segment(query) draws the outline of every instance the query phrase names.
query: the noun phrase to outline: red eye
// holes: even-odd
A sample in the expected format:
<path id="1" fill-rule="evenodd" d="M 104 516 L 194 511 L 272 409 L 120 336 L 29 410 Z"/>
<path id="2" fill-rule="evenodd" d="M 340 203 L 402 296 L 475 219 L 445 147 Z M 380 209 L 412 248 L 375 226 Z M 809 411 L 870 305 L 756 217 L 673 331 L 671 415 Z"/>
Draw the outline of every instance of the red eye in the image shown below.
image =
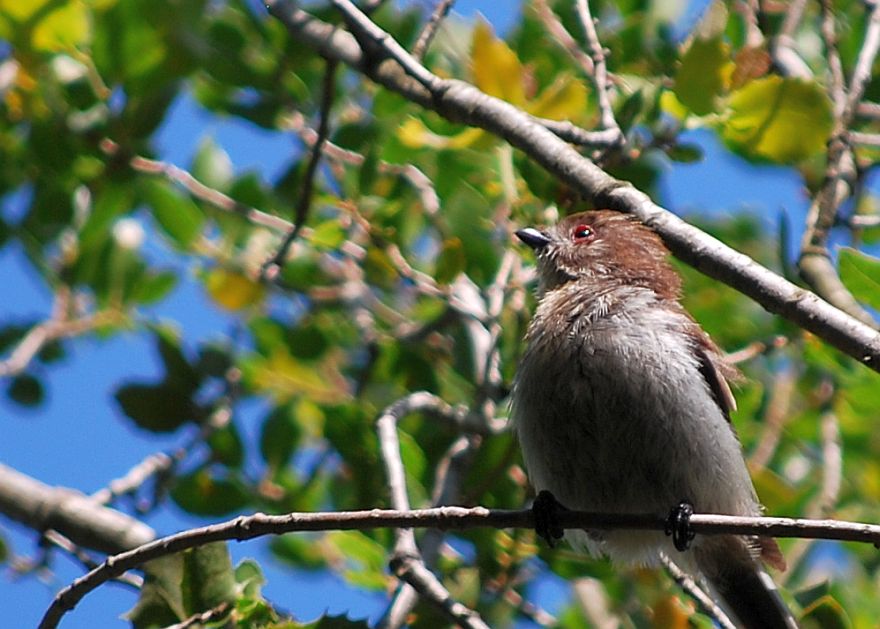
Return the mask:
<path id="1" fill-rule="evenodd" d="M 579 224 L 573 229 L 572 236 L 575 241 L 581 241 L 591 239 L 594 235 L 594 231 L 589 225 Z"/>

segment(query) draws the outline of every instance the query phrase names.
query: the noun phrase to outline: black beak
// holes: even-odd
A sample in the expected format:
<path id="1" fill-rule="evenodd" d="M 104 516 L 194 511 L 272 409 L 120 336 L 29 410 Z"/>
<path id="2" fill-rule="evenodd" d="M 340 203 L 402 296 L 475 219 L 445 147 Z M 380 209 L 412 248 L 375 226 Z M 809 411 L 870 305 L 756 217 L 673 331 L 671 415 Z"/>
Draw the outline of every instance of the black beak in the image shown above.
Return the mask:
<path id="1" fill-rule="evenodd" d="M 528 227 L 515 232 L 517 237 L 524 243 L 532 248 L 533 250 L 538 251 L 551 242 L 551 239 L 545 234 L 532 227 Z"/>

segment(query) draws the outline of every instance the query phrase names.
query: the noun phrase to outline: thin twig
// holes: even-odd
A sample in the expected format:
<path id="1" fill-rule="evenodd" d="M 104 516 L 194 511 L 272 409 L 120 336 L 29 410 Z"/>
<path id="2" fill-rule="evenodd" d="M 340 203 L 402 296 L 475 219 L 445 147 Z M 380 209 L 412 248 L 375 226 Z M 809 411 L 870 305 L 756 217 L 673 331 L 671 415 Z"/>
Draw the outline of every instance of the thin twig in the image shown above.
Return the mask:
<path id="1" fill-rule="evenodd" d="M 608 77 L 605 58 L 605 52 L 599 40 L 594 21 L 587 0 L 577 0 L 576 7 L 579 18 L 586 37 L 589 53 L 593 61 L 594 71 L 591 75 L 596 88 L 598 104 L 600 112 L 600 122 L 603 129 L 618 130 L 618 141 L 622 140 L 623 136 L 616 121 L 608 93 Z"/>
<path id="2" fill-rule="evenodd" d="M 796 392 L 797 379 L 794 370 L 790 367 L 786 367 L 775 374 L 770 393 L 770 397 L 763 418 L 763 431 L 753 452 L 749 459 L 750 466 L 754 469 L 763 469 L 767 467 L 777 450 L 786 423 L 790 417 L 792 398 Z"/>
<path id="3" fill-rule="evenodd" d="M 439 507 L 430 509 L 406 511 L 376 509 L 360 511 L 241 516 L 230 521 L 185 531 L 148 543 L 133 550 L 115 555 L 58 593 L 39 624 L 40 629 L 54 629 L 64 614 L 73 609 L 84 596 L 109 580 L 148 561 L 212 542 L 233 540 L 242 541 L 264 536 L 306 531 L 347 530 L 369 530 L 379 528 L 416 528 L 467 529 L 477 527 L 502 528 L 534 528 L 534 514 L 531 509 L 511 510 L 492 510 L 481 507 Z M 794 537 L 851 541 L 880 544 L 880 525 L 848 521 L 696 514 L 690 518 L 690 529 L 696 533 L 709 535 L 724 534 L 769 537 Z M 621 529 L 666 531 L 668 516 L 649 514 L 599 514 L 572 510 L 558 513 L 559 525 L 566 529 L 616 530 Z"/>
<path id="4" fill-rule="evenodd" d="M 454 4 L 455 0 L 440 0 L 436 5 L 432 14 L 420 33 L 413 48 L 412 54 L 415 59 L 422 60 L 439 28 L 442 22 Z"/>
<path id="5" fill-rule="evenodd" d="M 335 8 L 339 10 L 347 24 L 356 37 L 366 37 L 394 58 L 406 72 L 428 90 L 435 88 L 437 78 L 428 70 L 392 37 L 378 26 L 350 0 L 330 0 Z"/>
<path id="6" fill-rule="evenodd" d="M 710 616 L 724 629 L 737 629 L 733 623 L 724 611 L 698 584 L 692 577 L 685 572 L 666 555 L 661 553 L 660 561 L 672 579 Z"/>
<path id="7" fill-rule="evenodd" d="M 545 0 L 534 0 L 532 5 L 536 8 L 537 15 L 555 42 L 559 44 L 565 52 L 569 54 L 588 76 L 594 76 L 594 63 L 590 56 L 583 51 L 578 43 L 561 22 L 549 6 Z"/>
<path id="8" fill-rule="evenodd" d="M 880 134 L 876 133 L 870 133 L 851 131 L 847 134 L 849 139 L 852 143 L 863 145 L 865 146 L 880 147 Z"/>
<path id="9" fill-rule="evenodd" d="M 319 113 L 319 124 L 317 132 L 317 137 L 312 147 L 310 158 L 303 179 L 300 192 L 295 209 L 294 225 L 284 240 L 276 253 L 263 267 L 263 276 L 272 279 L 277 275 L 287 255 L 289 248 L 300 234 L 307 219 L 313 196 L 314 181 L 321 158 L 323 145 L 329 134 L 330 127 L 329 123 L 330 113 L 335 97 L 335 72 L 337 64 L 336 60 L 327 60 L 322 87 L 322 96 Z"/>
<path id="10" fill-rule="evenodd" d="M 806 4 L 806 0 L 791 0 L 788 5 L 782 27 L 779 32 L 771 41 L 771 53 L 774 63 L 785 76 L 808 79 L 812 77 L 812 71 L 800 55 L 795 51 L 795 33 L 801 21 Z"/>

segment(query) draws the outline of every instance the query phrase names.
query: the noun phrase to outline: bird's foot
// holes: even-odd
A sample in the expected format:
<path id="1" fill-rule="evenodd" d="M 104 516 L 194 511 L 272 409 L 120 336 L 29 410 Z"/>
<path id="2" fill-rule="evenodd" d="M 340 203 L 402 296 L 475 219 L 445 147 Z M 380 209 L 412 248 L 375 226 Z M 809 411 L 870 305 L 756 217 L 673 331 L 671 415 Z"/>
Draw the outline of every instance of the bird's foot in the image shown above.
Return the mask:
<path id="1" fill-rule="evenodd" d="M 690 526 L 690 519 L 694 512 L 693 504 L 686 500 L 682 500 L 677 506 L 672 509 L 668 517 L 665 531 L 667 536 L 671 534 L 674 546 L 677 550 L 682 552 L 687 550 L 695 536 L 694 532 Z"/>
<path id="2" fill-rule="evenodd" d="M 561 539 L 564 534 L 564 529 L 559 523 L 559 513 L 565 511 L 569 510 L 557 500 L 553 494 L 546 490 L 541 490 L 536 497 L 533 503 L 532 508 L 535 524 L 535 530 L 538 535 L 546 540 L 548 544 L 551 548 L 555 547 L 555 540 Z"/>

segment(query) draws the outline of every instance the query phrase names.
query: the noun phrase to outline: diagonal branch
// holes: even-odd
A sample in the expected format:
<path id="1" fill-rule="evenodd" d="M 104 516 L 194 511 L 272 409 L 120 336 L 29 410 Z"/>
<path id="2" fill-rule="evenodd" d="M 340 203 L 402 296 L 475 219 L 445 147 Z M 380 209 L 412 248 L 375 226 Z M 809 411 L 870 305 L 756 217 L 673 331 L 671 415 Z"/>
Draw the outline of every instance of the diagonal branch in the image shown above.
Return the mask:
<path id="1" fill-rule="evenodd" d="M 439 0 L 432 13 L 428 21 L 420 33 L 414 46 L 412 54 L 414 58 L 421 60 L 427 51 L 442 22 L 454 4 L 455 0 Z"/>
<path id="2" fill-rule="evenodd" d="M 277 275 L 290 247 L 301 232 L 307 219 L 313 196 L 314 181 L 321 158 L 323 144 L 329 134 L 329 119 L 335 92 L 335 72 L 337 64 L 337 60 L 328 60 L 324 75 L 322 95 L 319 116 L 320 120 L 316 139 L 312 147 L 311 153 L 304 177 L 295 212 L 294 226 L 289 232 L 276 253 L 263 267 L 264 276 L 274 279 Z"/>
<path id="3" fill-rule="evenodd" d="M 725 283 L 753 299 L 769 311 L 781 315 L 873 369 L 880 371 L 880 338 L 872 328 L 819 298 L 814 294 L 795 285 L 653 203 L 648 196 L 626 183 L 611 177 L 551 132 L 537 124 L 518 108 L 483 93 L 473 86 L 461 81 L 436 77 L 420 65 L 423 82 L 411 78 L 403 67 L 417 63 L 405 50 L 402 57 L 396 53 L 378 64 L 371 63 L 355 37 L 306 13 L 290 0 L 271 0 L 267 3 L 271 14 L 285 24 L 292 35 L 321 54 L 344 62 L 390 90 L 453 121 L 480 127 L 494 133 L 525 153 L 563 182 L 598 205 L 634 214 L 660 234 L 674 255 L 709 276 Z"/>

